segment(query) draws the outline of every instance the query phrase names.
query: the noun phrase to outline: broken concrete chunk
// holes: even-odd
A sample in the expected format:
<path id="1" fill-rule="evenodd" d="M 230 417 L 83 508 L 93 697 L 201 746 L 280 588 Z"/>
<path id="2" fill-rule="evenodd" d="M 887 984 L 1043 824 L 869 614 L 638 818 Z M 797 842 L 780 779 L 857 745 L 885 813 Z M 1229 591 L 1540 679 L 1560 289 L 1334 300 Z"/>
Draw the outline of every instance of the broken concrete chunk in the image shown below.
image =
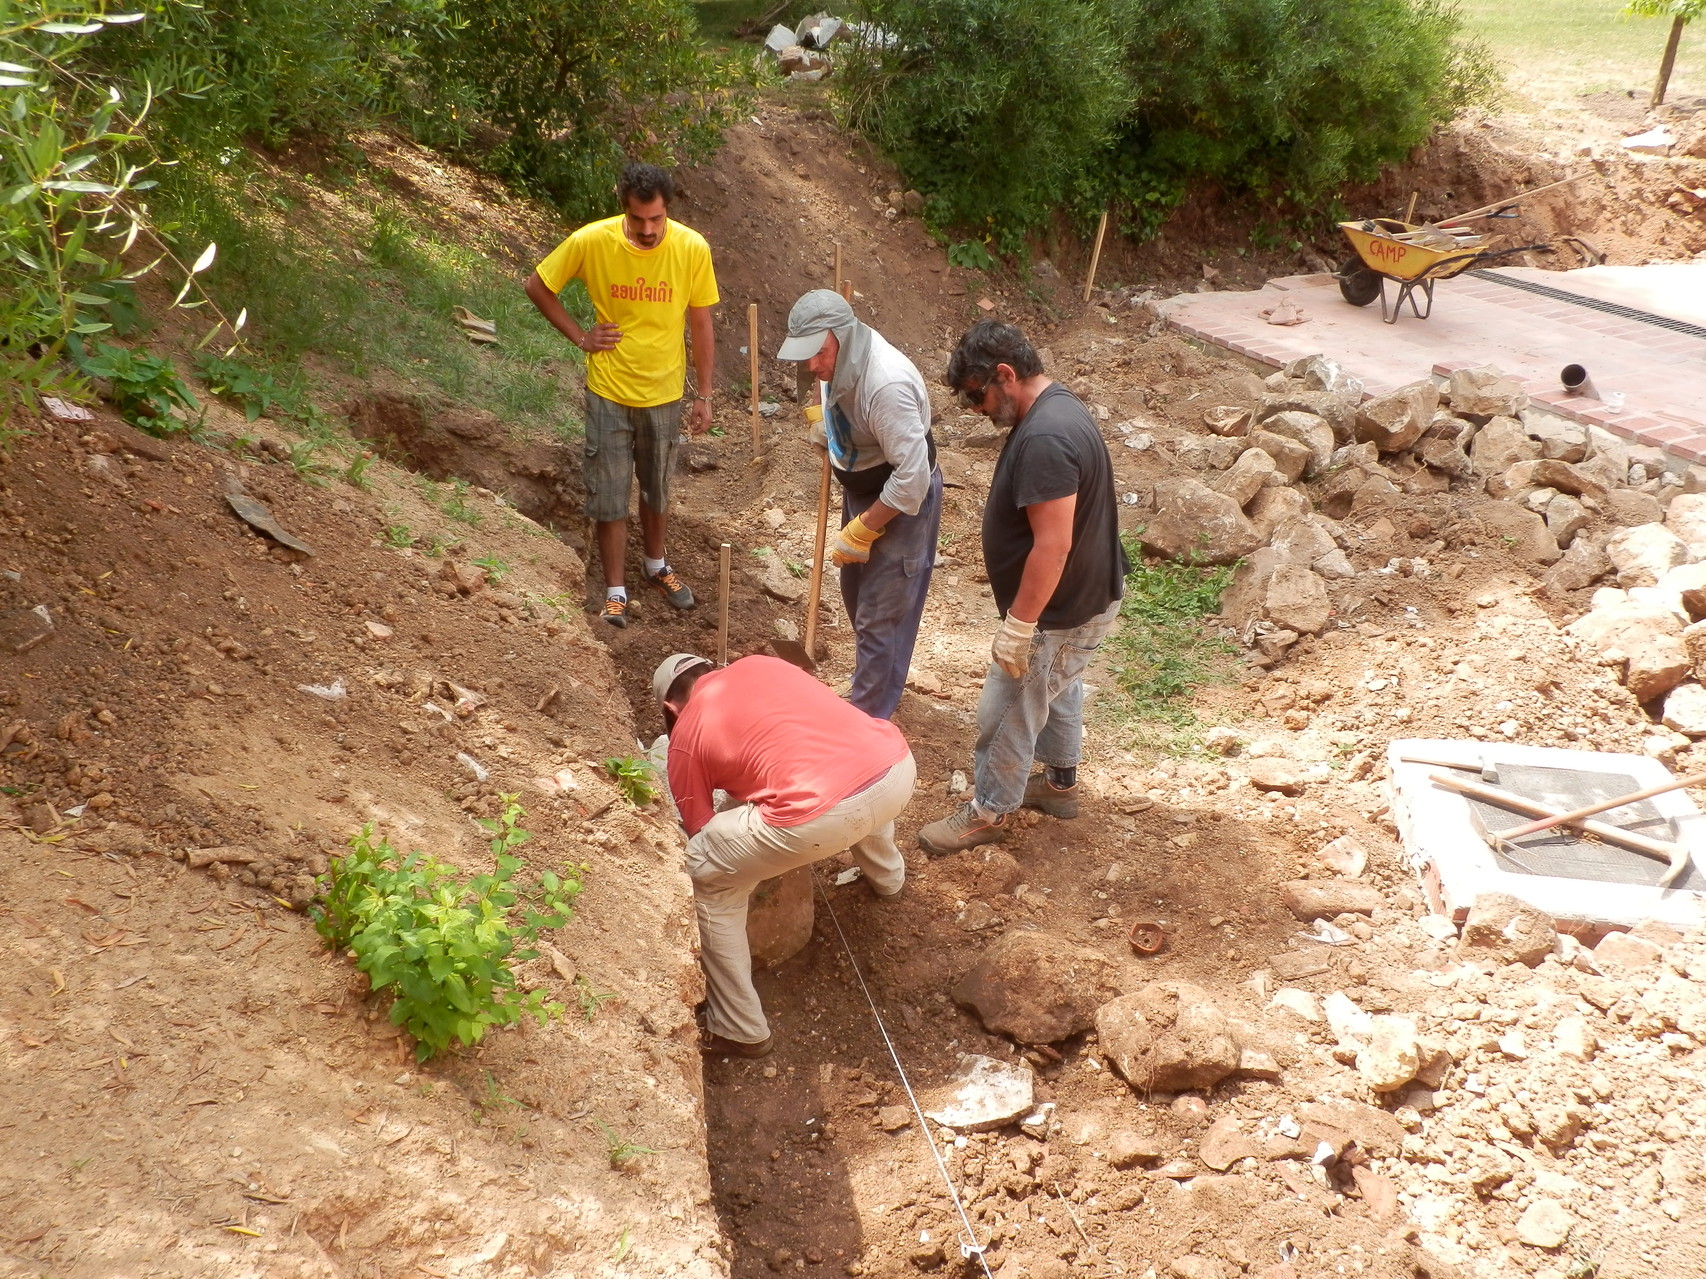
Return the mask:
<path id="1" fill-rule="evenodd" d="M 1276 791 L 1283 795 L 1292 796 L 1302 795 L 1308 780 L 1304 767 L 1294 761 L 1277 757 L 1262 757 L 1250 760 L 1247 774 L 1251 783 L 1256 789 L 1264 791 Z"/>
<path id="2" fill-rule="evenodd" d="M 48 641 L 55 634 L 55 627 L 49 607 L 43 603 L 30 607 L 0 611 L 0 650 L 16 655 L 25 653 Z"/>
<path id="3" fill-rule="evenodd" d="M 1375 885 L 1349 880 L 1300 880 L 1282 883 L 1279 887 L 1281 901 L 1296 918 L 1306 923 L 1319 919 L 1331 919 L 1346 913 L 1369 915 L 1385 904 L 1383 895 Z"/>
<path id="4" fill-rule="evenodd" d="M 1033 1073 L 1030 1065 L 1021 1058 L 1005 1061 L 978 1054 L 959 1054 L 957 1070 L 941 1085 L 927 1092 L 922 1099 L 925 1117 L 958 1131 L 979 1132 L 998 1128 L 1029 1112 L 1033 1106 Z"/>
<path id="5" fill-rule="evenodd" d="M 1410 1018 L 1393 1015 L 1376 1015 L 1371 1018 L 1371 1028 L 1367 1039 L 1357 1054 L 1356 1069 L 1373 1092 L 1382 1093 L 1395 1091 L 1413 1080 L 1420 1066 L 1421 1059 L 1416 1026 Z"/>

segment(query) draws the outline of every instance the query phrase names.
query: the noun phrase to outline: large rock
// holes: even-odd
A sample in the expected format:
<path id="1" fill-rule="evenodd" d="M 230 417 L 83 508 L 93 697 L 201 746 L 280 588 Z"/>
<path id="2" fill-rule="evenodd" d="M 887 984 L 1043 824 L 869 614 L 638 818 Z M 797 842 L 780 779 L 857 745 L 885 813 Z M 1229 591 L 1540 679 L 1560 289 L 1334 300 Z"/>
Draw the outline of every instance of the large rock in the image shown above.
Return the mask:
<path id="1" fill-rule="evenodd" d="M 955 1002 L 976 1012 L 985 1027 L 993 1033 L 1009 1035 L 1023 1044 L 1048 1044 L 1086 1030 L 1096 1023 L 1098 1007 L 1118 993 L 1118 967 L 1103 954 L 1044 933 L 1013 932 L 991 947 L 951 991 Z"/>
<path id="2" fill-rule="evenodd" d="M 1278 472 L 1289 485 L 1300 479 L 1311 463 L 1313 455 L 1309 447 L 1294 438 L 1259 429 L 1252 432 L 1248 438 L 1249 445 L 1267 452 L 1273 458 Z"/>
<path id="3" fill-rule="evenodd" d="M 1104 1003 L 1094 1016 L 1101 1050 L 1113 1066 L 1134 1088 L 1147 1092 L 1210 1088 L 1236 1071 L 1241 1053 L 1230 1020 L 1203 989 L 1185 982 L 1151 982 L 1132 994 Z"/>
<path id="4" fill-rule="evenodd" d="M 1697 739 L 1706 736 L 1706 688 L 1697 683 L 1687 683 L 1675 688 L 1666 696 L 1663 708 L 1662 721 L 1665 727 Z"/>
<path id="5" fill-rule="evenodd" d="M 1627 442 L 1620 437 L 1599 427 L 1589 426 L 1587 430 L 1587 457 L 1582 465 L 1609 487 L 1622 486 L 1628 482 L 1630 456 Z"/>
<path id="6" fill-rule="evenodd" d="M 1225 437 L 1240 437 L 1248 434 L 1250 428 L 1251 408 L 1245 407 L 1221 405 L 1207 409 L 1203 415 L 1204 425 L 1215 435 Z"/>
<path id="7" fill-rule="evenodd" d="M 1511 417 L 1494 416 L 1476 432 L 1469 447 L 1469 454 L 1476 471 L 1484 475 L 1500 475 L 1521 462 L 1540 459 L 1540 446 L 1528 437 L 1520 422 Z"/>
<path id="8" fill-rule="evenodd" d="M 1318 560 L 1340 548 L 1329 530 L 1329 522 L 1314 514 L 1306 514 L 1289 520 L 1275 530 L 1269 545 L 1290 564 L 1312 568 Z"/>
<path id="9" fill-rule="evenodd" d="M 1580 468 L 1561 461 L 1543 458 L 1518 462 L 1506 470 L 1500 478 L 1504 493 L 1494 495 L 1503 496 L 1526 489 L 1551 488 L 1570 495 L 1587 497 L 1597 502 L 1605 501 L 1609 491 L 1594 476 Z"/>
<path id="10" fill-rule="evenodd" d="M 1517 1239 L 1528 1246 L 1546 1250 L 1557 1249 L 1565 1243 L 1575 1223 L 1575 1219 L 1563 1204 L 1551 1198 L 1537 1198 L 1529 1204 L 1517 1221 L 1515 1231 Z"/>
<path id="11" fill-rule="evenodd" d="M 1371 1029 L 1367 1040 L 1357 1053 L 1356 1066 L 1358 1073 L 1375 1093 L 1392 1092 L 1413 1080 L 1420 1067 L 1421 1057 L 1416 1025 L 1410 1018 L 1393 1015 L 1376 1015 L 1371 1018 Z"/>
<path id="12" fill-rule="evenodd" d="M 1262 420 L 1261 427 L 1263 431 L 1295 440 L 1309 450 L 1310 459 L 1304 470 L 1304 478 L 1313 477 L 1328 467 L 1336 443 L 1333 429 L 1325 419 L 1314 413 L 1298 411 L 1285 411 L 1270 415 Z"/>
<path id="13" fill-rule="evenodd" d="M 1375 885 L 1350 880 L 1336 879 L 1287 881 L 1279 886 L 1281 901 L 1296 918 L 1306 923 L 1323 918 L 1330 919 L 1345 913 L 1369 915 L 1385 904 L 1383 895 Z"/>
<path id="14" fill-rule="evenodd" d="M 794 869 L 774 878 L 763 881 L 754 889 L 749 902 L 747 929 L 749 947 L 754 965 L 760 967 L 775 967 L 796 955 L 810 942 L 814 921 L 814 896 L 811 870 L 808 866 Z"/>
<path id="15" fill-rule="evenodd" d="M 1312 414 L 1325 420 L 1332 430 L 1336 444 L 1354 443 L 1358 403 L 1361 397 L 1324 391 L 1290 389 L 1263 396 L 1252 415 L 1252 424 L 1259 427 L 1270 417 L 1277 413 L 1294 411 Z"/>
<path id="16" fill-rule="evenodd" d="M 1516 897 L 1507 894 L 1483 893 L 1474 898 L 1457 944 L 1457 953 L 1463 958 L 1490 959 L 1500 963 L 1520 963 L 1533 968 L 1553 951 L 1556 941 L 1555 923 L 1551 916 Z M 1513 818 L 1512 825 L 1520 824 Z"/>
<path id="17" fill-rule="evenodd" d="M 1690 622 L 1706 617 L 1706 562 L 1679 564 L 1661 576 L 1653 588 L 1662 603 L 1684 614 Z"/>
<path id="18" fill-rule="evenodd" d="M 1357 440 L 1372 443 L 1383 453 L 1403 452 L 1415 444 L 1431 424 L 1439 404 L 1438 387 L 1430 380 L 1424 380 L 1404 386 L 1387 395 L 1368 400 L 1359 406 L 1355 428 Z"/>
<path id="19" fill-rule="evenodd" d="M 1275 624 L 1302 634 L 1319 635 L 1326 629 L 1332 614 L 1332 605 L 1325 581 L 1311 569 L 1288 564 L 1278 568 L 1270 579 L 1263 607 L 1264 616 Z"/>
<path id="20" fill-rule="evenodd" d="M 1532 414 L 1525 422 L 1525 431 L 1540 445 L 1542 457 L 1572 463 L 1582 461 L 1586 455 L 1587 434 L 1583 425 L 1546 414 Z"/>
<path id="21" fill-rule="evenodd" d="M 1465 478 L 1473 474 L 1475 468 L 1457 440 L 1441 436 L 1424 439 L 1418 451 L 1419 456 L 1430 467 L 1452 478 Z"/>
<path id="22" fill-rule="evenodd" d="M 1655 523 L 1620 529 L 1606 540 L 1605 551 L 1617 573 L 1618 582 L 1622 587 L 1653 586 L 1670 569 L 1688 560 L 1687 545 L 1670 529 Z"/>
<path id="23" fill-rule="evenodd" d="M 1548 529 L 1558 546 L 1567 549 L 1573 544 L 1576 534 L 1590 523 L 1590 518 L 1585 508 L 1578 499 L 1564 493 L 1559 493 L 1550 499 L 1545 508 L 1544 517 Z"/>
<path id="24" fill-rule="evenodd" d="M 1311 503 L 1306 495 L 1290 487 L 1281 485 L 1262 489 L 1247 503 L 1246 514 L 1262 542 L 1270 541 L 1278 528 L 1294 517 L 1311 512 Z"/>
<path id="25" fill-rule="evenodd" d="M 1447 393 L 1452 410 L 1455 414 L 1479 417 L 1513 417 L 1529 406 L 1530 398 L 1522 386 L 1493 367 L 1456 370 L 1449 378 Z"/>
<path id="26" fill-rule="evenodd" d="M 1280 370 L 1289 378 L 1300 380 L 1306 390 L 1330 392 L 1357 399 L 1362 396 L 1365 386 L 1362 380 L 1352 375 L 1335 360 L 1322 354 L 1315 354 L 1291 361 Z"/>
<path id="27" fill-rule="evenodd" d="M 1259 547 L 1261 541 L 1236 501 L 1191 478 L 1159 481 L 1155 486 L 1156 513 L 1140 533 L 1142 544 L 1154 554 L 1200 564 L 1230 564 Z"/>
<path id="28" fill-rule="evenodd" d="M 1681 637 L 1690 661 L 1692 672 L 1697 679 L 1706 679 L 1706 620 L 1689 625 L 1682 630 Z"/>
<path id="29" fill-rule="evenodd" d="M 1683 493 L 1673 497 L 1664 517 L 1664 525 L 1686 544 L 1688 557 L 1691 561 L 1706 560 L 1706 493 Z"/>
<path id="30" fill-rule="evenodd" d="M 1572 541 L 1561 559 L 1553 566 L 1544 579 L 1544 584 L 1550 592 L 1569 592 L 1585 589 L 1612 572 L 1612 566 L 1599 541 L 1580 535 Z"/>
<path id="31" fill-rule="evenodd" d="M 1258 448 L 1250 448 L 1245 451 L 1232 466 L 1213 483 L 1215 490 L 1234 500 L 1241 508 L 1247 505 L 1263 487 L 1284 484 L 1283 477 L 1279 476 L 1272 455 Z"/>
<path id="32" fill-rule="evenodd" d="M 1241 560 L 1220 600 L 1220 615 L 1226 624 L 1241 634 L 1254 622 L 1264 619 L 1264 609 L 1268 588 L 1275 572 L 1287 562 L 1284 556 L 1270 547 L 1262 547 Z"/>
<path id="33" fill-rule="evenodd" d="M 1662 696 L 1687 678 L 1690 668 L 1689 650 L 1681 637 L 1683 624 L 1672 609 L 1657 605 L 1628 603 L 1596 608 L 1565 627 L 1565 632 L 1578 641 L 1594 660 L 1603 665 L 1619 668 L 1625 685 L 1643 702 Z"/>
<path id="34" fill-rule="evenodd" d="M 1536 513 L 1511 503 L 1488 500 L 1475 506 L 1472 512 L 1481 522 L 1489 538 L 1508 548 L 1511 553 L 1532 563 L 1547 565 L 1555 563 L 1563 556 L 1545 521 Z"/>
<path id="35" fill-rule="evenodd" d="M 807 581 L 791 571 L 783 557 L 773 547 L 761 547 L 751 552 L 745 567 L 749 574 L 762 591 L 785 603 L 796 603 L 804 600 L 808 587 Z"/>
<path id="36" fill-rule="evenodd" d="M 1406 1132 L 1392 1113 L 1364 1103 L 1348 1101 L 1330 1101 L 1305 1104 L 1298 1109 L 1297 1115 L 1305 1140 L 1311 1143 L 1326 1142 L 1337 1156 L 1352 1145 L 1373 1156 L 1384 1157 L 1397 1155 Z"/>
<path id="37" fill-rule="evenodd" d="M 1258 1155 L 1260 1146 L 1254 1137 L 1243 1132 L 1236 1116 L 1226 1115 L 1213 1122 L 1199 1141 L 1198 1156 L 1205 1165 L 1214 1171 L 1225 1172 L 1240 1159 Z"/>
<path id="38" fill-rule="evenodd" d="M 1620 527 L 1629 528 L 1661 522 L 1664 516 L 1664 507 L 1654 495 L 1633 489 L 1613 489 L 1608 493 L 1604 506 L 1604 513 L 1611 523 Z"/>

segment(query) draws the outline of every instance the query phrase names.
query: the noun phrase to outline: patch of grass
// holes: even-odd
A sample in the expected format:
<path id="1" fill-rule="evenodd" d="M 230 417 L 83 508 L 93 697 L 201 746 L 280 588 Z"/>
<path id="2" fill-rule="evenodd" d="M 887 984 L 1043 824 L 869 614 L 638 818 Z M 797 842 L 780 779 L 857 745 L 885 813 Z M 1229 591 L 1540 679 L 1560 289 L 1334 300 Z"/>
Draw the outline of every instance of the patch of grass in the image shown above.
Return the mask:
<path id="1" fill-rule="evenodd" d="M 465 481 L 457 477 L 450 482 L 451 492 L 442 504 L 441 509 L 447 517 L 472 527 L 480 527 L 483 515 L 468 502 L 472 487 Z"/>
<path id="2" fill-rule="evenodd" d="M 1118 701 L 1118 714 L 1131 729 L 1135 743 L 1175 750 L 1191 737 L 1198 723 L 1187 699 L 1198 686 L 1227 679 L 1236 651 L 1231 644 L 1205 631 L 1201 618 L 1218 610 L 1220 598 L 1232 578 L 1232 567 L 1206 568 L 1160 560 L 1144 562 L 1134 542 L 1127 545 L 1133 568 L 1127 578 L 1119 628 L 1103 645 L 1114 679 L 1123 696 Z"/>
<path id="3" fill-rule="evenodd" d="M 574 979 L 572 994 L 585 1021 L 592 1022 L 600 1006 L 606 1001 L 617 998 L 616 992 L 602 992 L 595 989 L 589 979 L 583 974 L 577 974 Z"/>
<path id="4" fill-rule="evenodd" d="M 605 1137 L 607 1144 L 607 1153 L 611 1167 L 618 1170 L 623 1170 L 635 1159 L 641 1155 L 656 1154 L 656 1149 L 627 1140 L 599 1119 L 594 1121 Z"/>
<path id="5" fill-rule="evenodd" d="M 229 171 L 188 159 L 160 192 L 167 232 L 180 244 L 218 242 L 219 268 L 205 277 L 216 302 L 249 311 L 247 360 L 257 366 L 294 367 L 308 354 L 328 359 L 350 378 L 364 379 L 386 369 L 435 388 L 461 403 L 489 410 L 508 421 L 546 431 L 559 430 L 561 393 L 556 367 L 585 358 L 542 319 L 520 288 L 525 271 L 508 261 L 494 242 L 490 253 L 444 239 L 425 221 L 395 202 L 379 203 L 360 228 L 360 202 L 346 202 L 340 225 L 303 200 L 292 180 L 264 171 Z M 468 342 L 454 322 L 451 308 L 460 305 L 496 323 L 499 345 L 479 348 Z"/>
<path id="6" fill-rule="evenodd" d="M 492 585 L 500 585 L 505 577 L 512 571 L 511 565 L 494 555 L 488 554 L 472 560 L 473 564 L 485 570 Z"/>
<path id="7" fill-rule="evenodd" d="M 1468 33 L 1483 38 L 1515 82 L 1543 92 L 1572 96 L 1614 90 L 1634 90 L 1642 108 L 1653 86 L 1670 25 L 1669 20 L 1623 18 L 1624 0 L 1526 0 L 1514 4 L 1506 0 L 1464 0 L 1459 7 Z M 1673 99 L 1706 92 L 1706 36 L 1691 24 L 1686 30 L 1667 97 Z"/>

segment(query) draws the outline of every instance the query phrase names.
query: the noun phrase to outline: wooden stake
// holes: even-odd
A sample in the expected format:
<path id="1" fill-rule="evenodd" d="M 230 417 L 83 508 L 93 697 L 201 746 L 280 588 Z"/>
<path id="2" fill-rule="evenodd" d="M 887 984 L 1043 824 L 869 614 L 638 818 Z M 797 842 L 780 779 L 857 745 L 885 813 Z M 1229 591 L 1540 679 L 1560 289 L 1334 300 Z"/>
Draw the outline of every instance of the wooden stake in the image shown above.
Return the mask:
<path id="1" fill-rule="evenodd" d="M 759 410 L 759 361 L 758 338 L 758 305 L 753 303 L 749 305 L 750 404 L 753 453 L 755 457 L 762 453 L 761 420 Z"/>
<path id="2" fill-rule="evenodd" d="M 719 561 L 720 592 L 719 597 L 718 667 L 727 666 L 728 655 L 731 561 L 732 545 L 726 541 L 720 544 Z"/>
<path id="3" fill-rule="evenodd" d="M 1413 222 L 1414 213 L 1419 195 L 1419 190 L 1412 191 L 1403 220 L 1407 225 Z"/>
<path id="4" fill-rule="evenodd" d="M 1094 243 L 1091 261 L 1082 294 L 1082 301 L 1088 302 L 1093 291 L 1109 215 L 1108 209 L 1104 208 L 1099 221 Z"/>
<path id="5" fill-rule="evenodd" d="M 834 288 L 837 293 L 843 293 L 842 284 L 843 269 L 842 254 L 842 245 L 838 241 L 834 245 Z"/>
<path id="6" fill-rule="evenodd" d="M 817 517 L 805 633 L 805 652 L 816 661 L 816 639 L 824 566 L 831 473 L 827 448 L 821 464 Z"/>

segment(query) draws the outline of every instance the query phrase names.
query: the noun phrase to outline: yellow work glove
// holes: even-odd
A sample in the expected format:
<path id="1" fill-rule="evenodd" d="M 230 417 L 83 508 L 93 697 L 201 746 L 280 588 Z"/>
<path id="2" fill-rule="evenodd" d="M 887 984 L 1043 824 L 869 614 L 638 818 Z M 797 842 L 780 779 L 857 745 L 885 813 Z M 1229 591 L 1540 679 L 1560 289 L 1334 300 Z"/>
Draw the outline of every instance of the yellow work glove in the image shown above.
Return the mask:
<path id="1" fill-rule="evenodd" d="M 1015 679 L 1022 678 L 1028 670 L 1037 623 L 1022 621 L 1009 614 L 1003 621 L 992 642 L 992 658 L 1006 674 Z"/>
<path id="2" fill-rule="evenodd" d="M 884 530 L 880 528 L 874 530 L 866 527 L 859 516 L 854 516 L 837 535 L 832 551 L 832 562 L 837 565 L 868 562 L 872 545 Z"/>
<path id="3" fill-rule="evenodd" d="M 807 435 L 809 443 L 820 452 L 827 452 L 828 442 L 825 428 L 823 424 L 824 412 L 821 405 L 807 405 L 803 411 L 807 424 Z"/>

